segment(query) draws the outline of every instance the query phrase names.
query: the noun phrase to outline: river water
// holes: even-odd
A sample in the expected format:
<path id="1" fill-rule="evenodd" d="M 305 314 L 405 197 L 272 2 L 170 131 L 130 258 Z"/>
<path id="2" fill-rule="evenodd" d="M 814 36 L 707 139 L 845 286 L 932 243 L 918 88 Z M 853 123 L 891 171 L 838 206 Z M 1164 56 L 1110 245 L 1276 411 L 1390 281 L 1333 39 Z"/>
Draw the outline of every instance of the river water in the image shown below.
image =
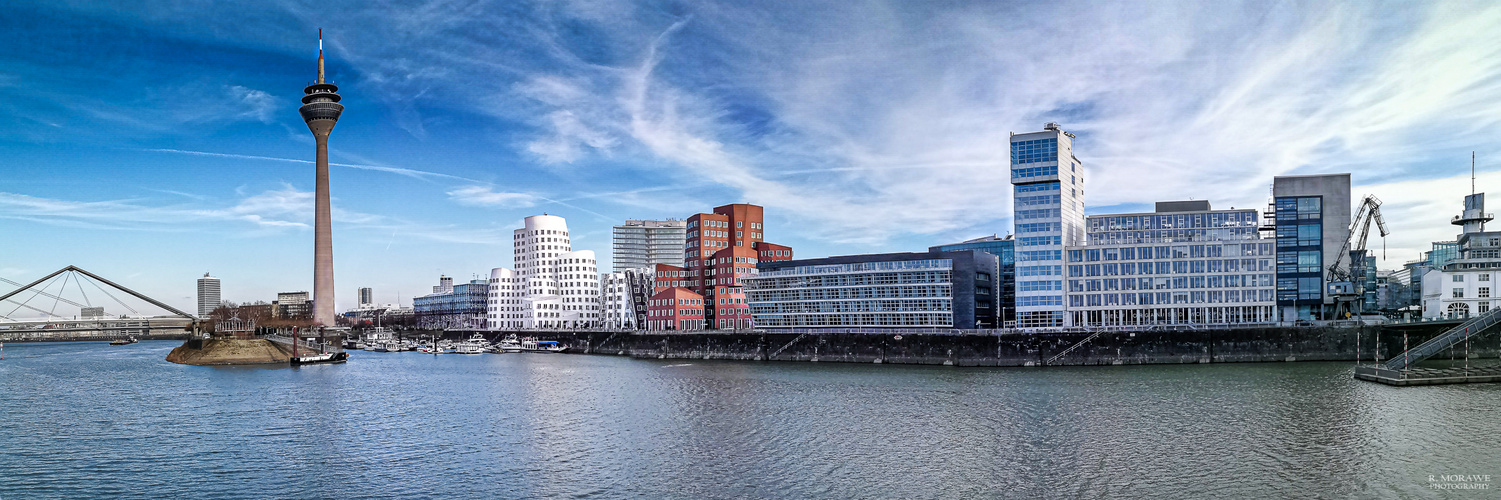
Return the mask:
<path id="1" fill-rule="evenodd" d="M 1349 363 L 1290 363 L 1043 368 L 971 368 L 815 363 L 711 362 L 549 354 L 443 355 L 356 352 L 348 364 L 304 367 L 219 368 L 177 365 L 163 360 L 176 341 L 113 347 L 102 343 L 8 344 L 0 367 L 0 498 L 72 497 L 355 498 L 359 497 L 932 498 L 1017 497 L 1150 498 L 1485 498 L 1501 495 L 1501 485 L 1471 478 L 1463 490 L 1437 490 L 1447 474 L 1501 476 L 1501 384 L 1397 388 L 1351 380 Z"/>

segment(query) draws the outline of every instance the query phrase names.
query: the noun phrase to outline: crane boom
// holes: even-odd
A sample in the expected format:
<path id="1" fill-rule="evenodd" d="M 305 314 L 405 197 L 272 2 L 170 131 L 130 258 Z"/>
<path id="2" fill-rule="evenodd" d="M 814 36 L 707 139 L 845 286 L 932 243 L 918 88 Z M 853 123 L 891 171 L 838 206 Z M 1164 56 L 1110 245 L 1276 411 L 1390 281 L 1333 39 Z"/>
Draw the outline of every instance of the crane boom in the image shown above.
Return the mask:
<path id="1" fill-rule="evenodd" d="M 1381 237 L 1385 238 L 1389 233 L 1380 211 L 1381 201 L 1373 195 L 1366 195 L 1352 220 L 1348 235 L 1341 249 L 1335 256 L 1335 260 L 1328 267 L 1330 281 L 1352 281 L 1353 273 L 1347 266 L 1346 261 L 1352 251 L 1365 251 L 1368 238 L 1371 222 L 1375 221 Z"/>

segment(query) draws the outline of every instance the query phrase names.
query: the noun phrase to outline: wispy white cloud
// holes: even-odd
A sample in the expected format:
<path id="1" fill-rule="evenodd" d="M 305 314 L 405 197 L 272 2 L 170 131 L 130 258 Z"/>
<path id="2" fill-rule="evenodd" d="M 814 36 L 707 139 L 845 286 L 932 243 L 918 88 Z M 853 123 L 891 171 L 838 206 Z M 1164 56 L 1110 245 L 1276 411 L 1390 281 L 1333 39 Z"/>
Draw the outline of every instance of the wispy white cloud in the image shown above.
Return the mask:
<path id="1" fill-rule="evenodd" d="M 396 174 L 423 180 L 446 179 L 470 182 L 481 182 L 475 180 L 453 175 L 407 168 L 372 165 L 353 164 L 330 162 L 329 165 L 362 170 L 376 171 Z M 143 151 L 170 153 L 225 158 L 285 162 L 307 164 L 313 164 L 316 162 L 308 160 L 261 156 L 172 149 L 154 148 Z"/>
<path id="2" fill-rule="evenodd" d="M 463 205 L 473 206 L 514 208 L 521 207 L 530 207 L 535 205 L 538 197 L 527 193 L 501 192 L 495 191 L 492 186 L 465 186 L 447 192 L 451 200 Z"/>

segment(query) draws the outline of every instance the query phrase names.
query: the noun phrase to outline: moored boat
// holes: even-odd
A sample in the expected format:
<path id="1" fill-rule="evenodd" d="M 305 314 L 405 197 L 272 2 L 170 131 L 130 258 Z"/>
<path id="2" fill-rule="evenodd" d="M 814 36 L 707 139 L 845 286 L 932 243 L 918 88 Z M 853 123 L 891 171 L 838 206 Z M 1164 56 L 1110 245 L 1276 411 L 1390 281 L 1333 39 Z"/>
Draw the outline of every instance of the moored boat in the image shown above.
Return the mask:
<path id="1" fill-rule="evenodd" d="M 506 337 L 499 342 L 496 347 L 498 351 L 503 353 L 522 352 L 523 348 L 521 343 L 518 339 L 516 335 L 512 334 Z"/>
<path id="2" fill-rule="evenodd" d="M 139 342 L 139 340 L 132 336 L 125 339 L 118 339 L 111 342 L 110 341 L 110 345 L 126 345 L 133 344 Z"/>
<path id="3" fill-rule="evenodd" d="M 567 347 L 562 345 L 558 342 L 554 341 L 540 341 L 529 338 L 521 341 L 521 347 L 523 351 L 531 352 L 560 353 L 566 351 Z"/>
<path id="4" fill-rule="evenodd" d="M 299 356 L 294 356 L 290 358 L 290 363 L 294 365 L 322 363 L 342 363 L 347 361 L 347 354 L 343 352 L 325 352 L 327 353 L 314 354 Z"/>

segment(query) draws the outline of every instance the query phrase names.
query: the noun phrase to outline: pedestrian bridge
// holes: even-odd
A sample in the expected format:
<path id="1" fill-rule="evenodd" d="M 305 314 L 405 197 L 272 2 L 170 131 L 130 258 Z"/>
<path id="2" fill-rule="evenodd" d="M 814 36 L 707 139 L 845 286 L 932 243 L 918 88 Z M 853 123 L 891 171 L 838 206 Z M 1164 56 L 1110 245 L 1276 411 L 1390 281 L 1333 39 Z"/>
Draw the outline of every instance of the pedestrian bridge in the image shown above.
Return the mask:
<path id="1" fill-rule="evenodd" d="M 181 334 L 195 331 L 200 319 L 157 300 L 83 269 L 71 265 L 0 295 L 0 340 L 18 341 L 29 340 L 69 340 L 106 339 L 157 334 Z M 121 297 L 137 299 L 162 310 L 158 312 L 143 312 Z M 112 310 L 129 311 L 117 314 L 104 314 L 106 307 Z M 9 280 L 2 280 L 13 285 L 18 284 Z M 67 314 L 73 310 L 79 314 Z"/>

